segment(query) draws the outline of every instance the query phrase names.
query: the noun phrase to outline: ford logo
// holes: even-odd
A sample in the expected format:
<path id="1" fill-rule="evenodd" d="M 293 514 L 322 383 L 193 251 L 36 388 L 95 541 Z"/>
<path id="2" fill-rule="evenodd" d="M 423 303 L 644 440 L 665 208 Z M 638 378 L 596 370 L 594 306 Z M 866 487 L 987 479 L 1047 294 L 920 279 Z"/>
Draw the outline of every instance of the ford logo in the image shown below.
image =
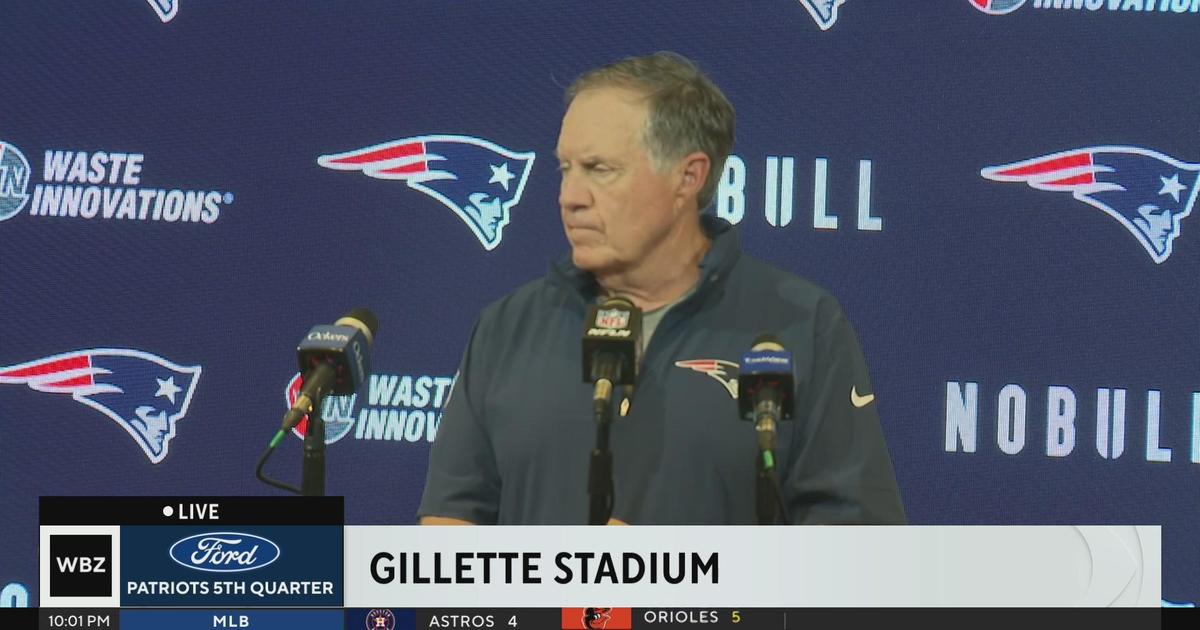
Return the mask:
<path id="1" fill-rule="evenodd" d="M 173 544 L 168 553 L 176 563 L 191 569 L 212 572 L 239 572 L 257 569 L 270 565 L 280 557 L 280 549 L 275 543 L 265 538 L 251 534 L 232 532 L 213 532 L 193 535 L 182 539 Z"/>

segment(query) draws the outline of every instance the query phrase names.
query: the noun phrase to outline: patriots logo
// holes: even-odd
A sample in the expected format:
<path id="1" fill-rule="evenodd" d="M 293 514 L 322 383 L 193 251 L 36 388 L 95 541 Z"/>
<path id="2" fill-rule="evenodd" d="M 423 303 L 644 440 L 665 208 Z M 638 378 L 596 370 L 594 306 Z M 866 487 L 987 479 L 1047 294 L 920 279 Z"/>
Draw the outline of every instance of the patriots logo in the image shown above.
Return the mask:
<path id="1" fill-rule="evenodd" d="M 1006 182 L 1024 182 L 1035 189 L 1071 193 L 1074 198 L 1101 210 L 1121 223 L 1139 242 L 1155 262 L 1161 264 L 1171 255 L 1173 242 L 1180 235 L 1180 221 L 1191 213 L 1200 188 L 1197 183 L 1200 164 L 1186 163 L 1152 150 L 1126 146 L 1102 146 L 1062 152 L 1018 162 L 981 169 L 981 175 L 990 180 Z"/>
<path id="2" fill-rule="evenodd" d="M 432 135 L 402 139 L 347 152 L 320 156 L 317 161 L 323 167 L 338 170 L 357 170 L 373 178 L 405 181 L 409 186 L 434 198 L 451 210 L 468 226 L 486 250 L 491 251 L 501 242 L 503 227 L 509 223 L 511 208 L 519 203 L 535 157 L 533 152 L 518 153 L 479 138 L 457 135 Z"/>
<path id="3" fill-rule="evenodd" d="M 847 0 L 801 0 L 802 4 L 808 11 L 822 31 L 827 30 L 832 27 L 838 18 L 838 12 L 839 8 Z"/>
<path id="4" fill-rule="evenodd" d="M 60 354 L 10 366 L 0 366 L 0 383 L 24 384 L 36 391 L 71 395 L 73 399 L 104 414 L 121 426 L 141 448 L 151 463 L 158 464 L 167 456 L 169 443 L 176 433 L 176 423 L 186 415 L 201 371 L 201 366 L 182 367 L 159 356 L 133 349 L 91 349 Z"/>
<path id="5" fill-rule="evenodd" d="M 354 409 L 356 404 L 357 394 L 352 394 L 348 396 L 326 396 L 322 399 L 321 416 L 325 426 L 325 445 L 333 444 L 346 436 L 355 425 Z M 295 403 L 303 386 L 303 376 L 298 371 L 289 381 L 285 389 L 285 400 L 289 410 Z M 306 414 L 291 430 L 292 434 L 302 440 L 306 437 L 309 418 Z"/>
<path id="6" fill-rule="evenodd" d="M 991 15 L 1002 15 L 1010 13 L 1016 10 L 1025 4 L 1026 0 L 970 0 L 971 4 L 981 11 Z"/>
<path id="7" fill-rule="evenodd" d="M 176 16 L 178 9 L 178 0 L 147 0 L 148 3 L 158 16 L 163 23 L 168 23 Z"/>
<path id="8" fill-rule="evenodd" d="M 675 362 L 674 366 L 693 370 L 705 374 L 719 382 L 727 391 L 731 397 L 736 400 L 738 396 L 738 384 L 737 375 L 739 368 L 739 364 L 735 362 L 716 359 L 697 359 L 695 360 L 684 360 Z M 734 376 L 728 376 L 731 370 Z"/>

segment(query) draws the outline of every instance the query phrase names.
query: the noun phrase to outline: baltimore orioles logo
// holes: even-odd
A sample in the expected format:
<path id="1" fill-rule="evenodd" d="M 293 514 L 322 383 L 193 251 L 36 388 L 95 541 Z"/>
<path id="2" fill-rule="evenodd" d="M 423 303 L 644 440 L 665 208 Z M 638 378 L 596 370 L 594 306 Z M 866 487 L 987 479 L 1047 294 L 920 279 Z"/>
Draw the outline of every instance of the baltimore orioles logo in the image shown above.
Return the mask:
<path id="1" fill-rule="evenodd" d="M 491 251 L 501 242 L 503 228 L 510 222 L 510 209 L 519 203 L 535 157 L 533 152 L 515 152 L 483 139 L 458 135 L 430 135 L 401 139 L 347 152 L 320 156 L 317 161 L 323 167 L 338 170 L 357 170 L 372 178 L 405 181 L 409 187 L 430 196 L 455 213 L 469 228 L 486 250 Z"/>

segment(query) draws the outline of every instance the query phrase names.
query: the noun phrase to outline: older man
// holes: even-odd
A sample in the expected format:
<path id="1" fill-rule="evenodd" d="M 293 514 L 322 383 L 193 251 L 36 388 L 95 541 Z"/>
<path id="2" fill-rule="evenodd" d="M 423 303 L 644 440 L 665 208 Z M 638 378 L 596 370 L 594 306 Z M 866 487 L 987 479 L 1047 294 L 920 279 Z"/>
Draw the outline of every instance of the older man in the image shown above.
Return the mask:
<path id="1" fill-rule="evenodd" d="M 774 334 L 796 357 L 795 421 L 780 424 L 777 453 L 782 500 L 791 523 L 903 523 L 904 514 L 875 409 L 867 369 L 854 332 L 834 298 L 815 285 L 742 254 L 731 225 L 700 213 L 712 200 L 721 167 L 733 143 L 734 112 L 724 95 L 687 60 L 672 53 L 623 60 L 583 74 L 570 88 L 556 152 L 562 179 L 558 204 L 572 255 L 543 278 L 521 287 L 485 309 L 474 328 L 432 451 L 426 487 L 419 513 L 423 524 L 584 524 L 588 518 L 587 472 L 594 431 L 590 385 L 580 382 L 581 332 L 587 307 L 609 296 L 625 296 L 645 312 L 642 363 L 636 393 L 613 424 L 611 442 L 615 465 L 613 519 L 632 524 L 747 524 L 755 522 L 755 429 L 738 419 L 736 396 L 737 361 L 760 333 Z"/>

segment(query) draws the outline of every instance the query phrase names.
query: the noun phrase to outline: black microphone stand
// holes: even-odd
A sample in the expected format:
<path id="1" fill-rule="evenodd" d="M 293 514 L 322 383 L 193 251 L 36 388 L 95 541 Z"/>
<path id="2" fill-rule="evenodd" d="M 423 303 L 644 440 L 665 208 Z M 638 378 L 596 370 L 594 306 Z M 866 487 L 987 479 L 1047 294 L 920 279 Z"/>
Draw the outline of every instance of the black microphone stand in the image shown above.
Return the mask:
<path id="1" fill-rule="evenodd" d="M 313 401 L 312 411 L 308 415 L 307 429 L 303 445 L 303 452 L 301 494 L 305 496 L 324 496 L 326 475 L 325 456 L 326 449 L 325 438 L 325 429 L 322 413 L 322 399 L 325 391 L 318 391 Z"/>
<path id="2" fill-rule="evenodd" d="M 760 453 L 756 458 L 757 477 L 756 492 L 756 512 L 759 525 L 772 525 L 776 523 L 777 515 L 777 496 L 778 490 L 777 471 L 773 468 L 767 468 L 764 461 L 765 457 L 769 456 L 768 453 Z"/>
<path id="3" fill-rule="evenodd" d="M 613 461 L 610 446 L 610 439 L 612 416 L 612 397 L 614 376 L 612 367 L 614 360 L 603 360 L 598 355 L 594 364 L 595 393 L 593 399 L 593 413 L 596 424 L 595 446 L 591 452 L 588 477 L 589 507 L 589 525 L 606 525 L 611 517 L 613 505 Z"/>
<path id="4" fill-rule="evenodd" d="M 769 388 L 760 393 L 761 398 L 756 406 L 756 432 L 758 446 L 756 456 L 756 512 L 759 525 L 772 525 L 776 523 L 778 514 L 777 508 L 781 502 L 778 483 L 778 472 L 775 461 L 775 436 L 780 407 L 777 392 Z"/>

